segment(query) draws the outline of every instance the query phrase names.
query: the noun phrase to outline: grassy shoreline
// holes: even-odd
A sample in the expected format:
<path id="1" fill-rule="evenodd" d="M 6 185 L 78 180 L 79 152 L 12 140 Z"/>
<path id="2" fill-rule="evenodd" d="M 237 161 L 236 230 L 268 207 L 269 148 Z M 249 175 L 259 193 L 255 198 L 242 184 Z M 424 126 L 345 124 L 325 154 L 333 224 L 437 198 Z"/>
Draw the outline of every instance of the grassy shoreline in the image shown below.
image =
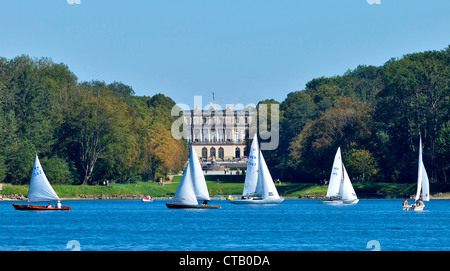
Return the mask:
<path id="1" fill-rule="evenodd" d="M 65 199 L 113 199 L 131 198 L 146 195 L 150 195 L 155 198 L 171 198 L 175 193 L 182 176 L 175 176 L 172 182 L 163 185 L 153 182 L 142 182 L 127 184 L 114 184 L 109 186 L 65 185 L 54 185 L 53 188 L 60 198 Z M 413 195 L 416 191 L 416 184 L 374 183 L 353 183 L 354 187 L 359 198 L 403 198 L 407 195 Z M 206 175 L 208 189 L 212 198 L 218 195 L 238 195 L 242 194 L 243 188 L 244 176 L 232 175 Z M 324 198 L 327 190 L 327 186 L 311 183 L 296 183 L 284 182 L 276 185 L 277 189 L 282 197 L 289 198 Z M 24 198 L 28 193 L 28 185 L 19 185 L 3 184 L 3 191 L 1 191 L 4 199 Z M 448 186 L 440 185 L 441 186 L 434 185 L 432 198 L 437 199 L 450 199 L 450 190 Z"/>

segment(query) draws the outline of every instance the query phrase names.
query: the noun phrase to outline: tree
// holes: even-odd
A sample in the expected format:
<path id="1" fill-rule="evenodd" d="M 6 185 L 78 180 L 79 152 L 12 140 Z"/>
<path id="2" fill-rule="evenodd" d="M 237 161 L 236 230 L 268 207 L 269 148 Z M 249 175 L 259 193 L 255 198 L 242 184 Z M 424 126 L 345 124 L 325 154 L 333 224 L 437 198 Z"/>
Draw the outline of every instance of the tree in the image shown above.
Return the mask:
<path id="1" fill-rule="evenodd" d="M 8 147 L 7 151 L 8 155 L 5 163 L 8 168 L 5 181 L 9 183 L 14 184 L 21 185 L 29 183 L 35 156 L 36 152 L 32 143 L 27 140 L 25 140 L 18 143 Z"/>
<path id="2" fill-rule="evenodd" d="M 352 148 L 344 157 L 348 158 L 343 160 L 345 160 L 345 164 L 351 176 L 355 176 L 363 182 L 367 179 L 369 179 L 377 173 L 377 163 L 376 161 L 370 152 L 364 149 L 358 149 Z"/>
<path id="3" fill-rule="evenodd" d="M 124 103 L 119 102 L 108 94 L 107 90 L 100 90 L 87 86 L 81 86 L 76 94 L 67 100 L 67 109 L 65 112 L 65 121 L 61 127 L 60 132 L 60 141 L 65 147 L 66 153 L 75 150 L 74 154 L 71 154 L 72 158 L 77 161 L 82 178 L 82 184 L 90 184 L 95 166 L 98 160 L 106 151 L 109 145 L 114 143 L 118 135 L 120 135 L 123 127 L 124 112 L 126 112 L 126 108 Z"/>
<path id="4" fill-rule="evenodd" d="M 48 157 L 39 158 L 45 173 L 49 181 L 53 184 L 73 184 L 74 179 L 75 179 L 72 172 L 71 167 L 65 160 L 56 156 Z"/>
<path id="5" fill-rule="evenodd" d="M 448 97 L 450 89 L 450 49 L 442 51 L 432 51 L 407 55 L 398 60 L 393 59 L 387 62 L 384 67 L 383 79 L 385 87 L 380 91 L 376 117 L 380 130 L 386 131 L 390 138 L 390 149 L 397 150 L 392 157 L 391 163 L 383 163 L 394 167 L 390 170 L 402 169 L 408 166 L 413 158 L 412 154 L 417 150 L 419 134 L 422 134 L 422 141 L 431 148 L 429 152 L 424 152 L 425 159 L 430 160 L 431 166 L 431 178 L 436 181 L 438 165 L 436 158 L 437 153 L 436 142 L 442 122 L 448 121 L 448 109 L 450 105 Z M 411 171 L 404 171 L 403 179 L 414 179 Z"/>
<path id="6" fill-rule="evenodd" d="M 178 141 L 172 138 L 170 130 L 167 130 L 161 123 L 156 123 L 152 125 L 150 130 L 148 134 L 149 139 L 146 151 L 151 153 L 151 157 L 152 173 L 154 181 L 158 177 L 166 176 L 170 169 L 177 170 L 181 169 L 183 166 L 187 156 L 186 148 L 182 145 L 178 143 Z"/>
<path id="7" fill-rule="evenodd" d="M 441 177 L 444 181 L 447 184 L 450 173 L 450 163 L 449 165 L 450 157 L 450 121 L 445 122 L 447 123 L 443 123 L 438 135 L 436 149 L 437 147 L 437 155 L 438 165 L 441 170 Z"/>
<path id="8" fill-rule="evenodd" d="M 361 102 L 354 102 L 347 98 L 342 98 L 337 105 L 326 110 L 320 118 L 307 124 L 290 146 L 290 156 L 295 167 L 297 176 L 302 176 L 304 180 L 313 178 L 322 180 L 328 176 L 334 155 L 338 147 L 345 149 L 353 144 L 357 147 L 371 145 L 372 137 L 373 120 L 371 114 L 372 110 L 365 104 Z"/>

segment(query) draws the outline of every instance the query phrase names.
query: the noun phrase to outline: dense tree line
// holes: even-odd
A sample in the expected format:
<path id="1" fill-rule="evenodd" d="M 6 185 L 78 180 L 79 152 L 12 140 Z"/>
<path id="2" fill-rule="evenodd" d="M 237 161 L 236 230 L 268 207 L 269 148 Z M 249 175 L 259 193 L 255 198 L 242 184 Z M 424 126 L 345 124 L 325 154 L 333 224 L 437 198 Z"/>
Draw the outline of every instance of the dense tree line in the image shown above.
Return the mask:
<path id="1" fill-rule="evenodd" d="M 267 160 L 274 174 L 284 179 L 309 182 L 328 179 L 336 150 L 340 146 L 347 170 L 354 180 L 365 181 L 402 182 L 416 182 L 419 136 L 423 136 L 424 162 L 432 182 L 448 182 L 450 175 L 450 120 L 449 116 L 450 100 L 450 47 L 444 50 L 410 54 L 397 59 L 391 59 L 382 66 L 360 66 L 339 76 L 317 78 L 308 82 L 304 90 L 290 93 L 280 105 L 280 144 L 277 150 L 266 152 Z M 260 103 L 270 103 L 274 101 L 263 101 Z"/>
<path id="2" fill-rule="evenodd" d="M 170 116 L 170 111 L 175 104 L 171 99 L 161 94 L 150 97 L 137 97 L 130 86 L 117 82 L 110 84 L 101 81 L 79 82 L 76 76 L 63 64 L 56 64 L 49 58 L 35 59 L 26 56 L 20 56 L 13 59 L 0 58 L 0 181 L 15 184 L 25 184 L 29 182 L 34 156 L 37 152 L 48 177 L 53 183 L 70 184 L 91 184 L 104 180 L 123 182 L 133 180 L 152 180 L 165 175 L 171 171 L 181 169 L 186 159 L 186 145 L 183 141 L 173 139 L 170 134 L 170 128 L 174 118 Z"/>
<path id="3" fill-rule="evenodd" d="M 344 162 L 353 181 L 412 182 L 416 181 L 419 135 L 423 136 L 424 162 L 432 182 L 448 182 L 450 175 L 450 117 L 450 47 L 444 50 L 410 54 L 388 61 L 382 66 L 360 66 L 340 76 L 316 78 L 308 82 L 304 90 L 289 93 L 284 101 L 264 100 L 260 104 L 279 103 L 280 115 L 279 147 L 275 150 L 265 151 L 264 155 L 274 177 L 292 181 L 316 182 L 328 179 L 336 150 L 341 147 Z M 25 55 L 12 59 L 0 58 L 0 182 L 19 184 L 28 183 L 35 153 L 39 154 L 44 168 L 52 183 L 91 184 L 103 180 L 123 181 L 153 180 L 182 168 L 186 160 L 187 148 L 185 141 L 173 139 L 170 132 L 171 125 L 176 118 L 169 115 L 175 102 L 160 93 L 152 97 L 136 96 L 131 87 L 119 82 L 108 84 L 101 81 L 82 82 L 63 64 L 57 64 L 46 58 L 33 59 Z M 265 128 L 272 129 L 269 121 Z"/>

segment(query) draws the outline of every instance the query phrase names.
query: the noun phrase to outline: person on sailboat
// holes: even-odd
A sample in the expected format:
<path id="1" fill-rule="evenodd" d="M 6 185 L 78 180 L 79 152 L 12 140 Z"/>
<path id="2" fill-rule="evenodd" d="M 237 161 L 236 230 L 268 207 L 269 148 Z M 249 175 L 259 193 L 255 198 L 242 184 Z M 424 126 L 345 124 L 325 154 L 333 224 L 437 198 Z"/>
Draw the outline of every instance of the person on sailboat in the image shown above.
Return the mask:
<path id="1" fill-rule="evenodd" d="M 418 201 L 418 206 L 423 206 L 424 204 L 422 200 L 422 197 L 420 197 Z"/>
<path id="2" fill-rule="evenodd" d="M 410 207 L 409 203 L 408 202 L 408 198 L 406 197 L 403 203 L 403 207 Z"/>
<path id="3" fill-rule="evenodd" d="M 52 207 L 51 203 L 48 203 L 47 208 L 49 209 L 53 208 Z"/>
<path id="4" fill-rule="evenodd" d="M 59 210 L 61 207 L 61 203 L 58 199 L 58 201 L 56 205 L 56 206 Z"/>
<path id="5" fill-rule="evenodd" d="M 207 205 L 207 200 L 204 200 L 202 205 L 205 206 Z"/>

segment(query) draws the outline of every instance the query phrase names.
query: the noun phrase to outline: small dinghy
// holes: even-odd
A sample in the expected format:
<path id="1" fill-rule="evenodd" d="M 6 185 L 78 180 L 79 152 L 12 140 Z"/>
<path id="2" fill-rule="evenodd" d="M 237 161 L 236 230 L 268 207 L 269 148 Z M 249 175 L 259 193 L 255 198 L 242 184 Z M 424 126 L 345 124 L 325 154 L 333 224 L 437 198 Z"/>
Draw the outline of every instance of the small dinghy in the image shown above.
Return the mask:
<path id="1" fill-rule="evenodd" d="M 419 150 L 418 169 L 417 190 L 415 198 L 415 203 L 411 205 L 407 204 L 407 199 L 403 207 L 403 211 L 422 211 L 425 206 L 424 201 L 430 201 L 429 181 L 427 173 L 422 160 L 422 142 L 420 136 Z"/>
<path id="2" fill-rule="evenodd" d="M 52 211 L 71 210 L 71 207 L 61 206 L 60 199 L 55 192 L 49 182 L 43 170 L 39 160 L 37 154 L 36 155 L 31 178 L 30 183 L 28 195 L 28 205 L 13 204 L 13 207 L 17 210 L 25 210 L 48 211 Z M 57 201 L 56 206 L 52 206 L 50 203 L 46 206 L 30 205 L 30 203 L 35 202 L 48 202 L 50 201 Z"/>
<path id="3" fill-rule="evenodd" d="M 153 202 L 154 200 L 150 197 L 152 196 L 147 195 L 149 196 L 145 196 L 141 198 L 141 201 L 144 202 Z"/>

